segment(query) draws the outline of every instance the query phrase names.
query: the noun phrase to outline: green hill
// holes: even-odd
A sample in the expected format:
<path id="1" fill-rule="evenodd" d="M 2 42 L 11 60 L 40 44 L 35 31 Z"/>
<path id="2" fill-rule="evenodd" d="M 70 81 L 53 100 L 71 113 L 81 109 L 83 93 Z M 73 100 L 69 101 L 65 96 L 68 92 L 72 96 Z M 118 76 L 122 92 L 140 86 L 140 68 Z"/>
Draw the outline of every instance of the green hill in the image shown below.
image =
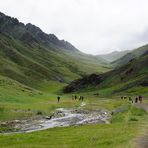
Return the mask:
<path id="1" fill-rule="evenodd" d="M 95 91 L 99 92 L 103 95 L 119 93 L 128 93 L 139 94 L 137 93 L 147 94 L 148 90 L 147 85 L 148 87 L 148 52 L 146 52 L 138 58 L 132 60 L 125 65 L 124 65 L 119 68 L 115 68 L 117 69 L 99 75 L 95 74 L 90 75 L 74 81 L 70 84 L 64 88 L 64 92 L 69 92 L 80 91 L 93 91 L 91 92 Z"/>
<path id="2" fill-rule="evenodd" d="M 0 71 L 0 75 L 4 76 L 19 82 L 24 85 L 37 89 L 47 89 L 48 87 L 53 85 L 53 82 L 57 83 L 62 86 L 66 83 L 71 81 L 84 75 L 89 74 L 96 72 L 101 73 L 109 70 L 109 66 L 105 66 L 104 61 L 93 56 L 85 54 L 81 52 L 68 42 L 63 40 L 59 40 L 56 36 L 52 34 L 48 34 L 44 33 L 41 29 L 29 23 L 29 24 L 25 25 L 17 20 L 16 18 L 12 18 L 1 13 L 0 14 Z"/>
<path id="3" fill-rule="evenodd" d="M 101 55 L 97 55 L 97 57 L 102 58 L 109 62 L 112 62 L 122 57 L 131 51 L 127 50 L 123 50 L 125 51 L 114 51 L 110 53 Z"/>
<path id="4" fill-rule="evenodd" d="M 148 45 L 146 45 L 141 47 L 140 47 L 134 50 L 133 50 L 130 52 L 126 54 L 120 58 L 119 58 L 111 63 L 114 65 L 115 66 L 120 66 L 126 64 L 131 60 L 135 58 L 137 58 L 143 54 L 147 51 L 148 51 Z"/>

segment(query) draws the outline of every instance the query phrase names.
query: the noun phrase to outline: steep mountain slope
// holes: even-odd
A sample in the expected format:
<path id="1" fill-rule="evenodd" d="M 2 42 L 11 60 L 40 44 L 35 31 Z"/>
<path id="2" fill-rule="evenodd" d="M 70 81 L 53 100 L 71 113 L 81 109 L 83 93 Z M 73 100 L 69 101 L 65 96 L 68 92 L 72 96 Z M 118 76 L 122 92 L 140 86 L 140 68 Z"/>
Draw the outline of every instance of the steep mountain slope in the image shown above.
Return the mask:
<path id="1" fill-rule="evenodd" d="M 134 50 L 133 50 L 122 57 L 112 62 L 112 64 L 116 66 L 120 66 L 126 64 L 131 60 L 135 58 L 137 58 L 143 54 L 147 51 L 148 51 L 148 45 L 144 45 L 146 46 L 143 46 Z"/>
<path id="2" fill-rule="evenodd" d="M 110 68 L 104 66 L 103 62 L 99 59 L 93 56 L 82 53 L 72 45 L 66 41 L 62 40 L 59 40 L 56 36 L 52 34 L 48 34 L 44 33 L 41 29 L 31 24 L 24 25 L 24 24 L 19 22 L 17 19 L 7 16 L 0 12 L 0 71 L 0 75 L 8 77 L 21 83 L 34 88 L 39 89 L 43 87 L 43 86 L 47 86 L 54 81 L 60 83 L 67 83 L 72 80 L 79 78 L 83 75 L 88 74 L 95 72 L 104 72 Z"/>
<path id="3" fill-rule="evenodd" d="M 148 52 L 146 52 L 138 58 L 131 61 L 125 65 L 121 67 L 103 74 L 97 75 L 98 74 L 93 74 L 74 81 L 70 84 L 64 88 L 64 92 L 68 93 L 69 92 L 86 90 L 89 91 L 89 90 L 92 91 L 98 90 L 96 91 L 105 90 L 110 91 L 110 93 L 114 93 L 128 91 L 131 89 L 141 89 L 140 91 L 144 90 L 143 93 L 147 93 L 148 85 Z M 103 91 L 102 91 L 104 94 L 109 92 Z"/>
<path id="4" fill-rule="evenodd" d="M 116 51 L 106 54 L 101 55 L 97 55 L 97 57 L 99 57 L 100 59 L 100 57 L 104 59 L 109 62 L 112 62 L 122 57 L 131 51 L 127 50 L 124 50 L 126 51 Z"/>

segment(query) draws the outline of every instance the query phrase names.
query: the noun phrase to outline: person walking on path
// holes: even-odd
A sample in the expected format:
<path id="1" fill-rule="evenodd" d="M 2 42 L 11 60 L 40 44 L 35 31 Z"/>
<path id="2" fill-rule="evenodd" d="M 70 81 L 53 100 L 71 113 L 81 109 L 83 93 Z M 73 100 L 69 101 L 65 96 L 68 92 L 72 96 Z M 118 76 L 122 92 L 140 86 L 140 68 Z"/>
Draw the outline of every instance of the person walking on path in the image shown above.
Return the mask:
<path id="1" fill-rule="evenodd" d="M 81 100 L 83 101 L 84 100 L 84 96 L 81 96 Z"/>
<path id="2" fill-rule="evenodd" d="M 60 96 L 57 97 L 58 103 L 60 102 Z"/>
<path id="3" fill-rule="evenodd" d="M 141 104 L 143 99 L 142 96 L 139 96 L 139 100 Z"/>
<path id="4" fill-rule="evenodd" d="M 135 98 L 135 103 L 139 102 L 138 101 L 138 97 Z"/>
<path id="5" fill-rule="evenodd" d="M 75 94 L 75 100 L 77 100 L 77 96 Z"/>

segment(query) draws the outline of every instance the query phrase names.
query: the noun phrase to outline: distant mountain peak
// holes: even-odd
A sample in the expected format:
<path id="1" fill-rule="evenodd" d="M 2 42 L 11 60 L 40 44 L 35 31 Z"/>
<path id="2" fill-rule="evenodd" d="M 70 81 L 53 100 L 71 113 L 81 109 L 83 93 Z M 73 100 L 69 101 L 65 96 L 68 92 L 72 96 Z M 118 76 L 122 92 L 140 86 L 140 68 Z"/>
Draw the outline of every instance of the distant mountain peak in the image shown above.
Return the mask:
<path id="1" fill-rule="evenodd" d="M 49 34 L 49 37 L 56 40 L 59 40 L 57 36 L 53 34 Z"/>
<path id="2" fill-rule="evenodd" d="M 42 33 L 42 30 L 38 27 L 30 23 L 27 23 L 26 26 L 27 29 L 30 30 L 37 31 L 41 31 Z"/>
<path id="3" fill-rule="evenodd" d="M 4 16 L 4 13 L 0 12 L 0 16 Z"/>
<path id="4" fill-rule="evenodd" d="M 110 62 L 114 61 L 120 58 L 126 54 L 129 53 L 129 50 L 126 50 L 122 51 L 113 51 L 107 54 L 97 55 L 100 57 L 101 57 Z"/>
<path id="5" fill-rule="evenodd" d="M 64 49 L 71 50 L 79 51 L 78 50 L 77 48 L 76 48 L 70 43 L 64 40 L 59 40 L 58 37 L 53 34 L 49 34 L 48 37 L 49 35 L 49 41 L 54 44 Z"/>

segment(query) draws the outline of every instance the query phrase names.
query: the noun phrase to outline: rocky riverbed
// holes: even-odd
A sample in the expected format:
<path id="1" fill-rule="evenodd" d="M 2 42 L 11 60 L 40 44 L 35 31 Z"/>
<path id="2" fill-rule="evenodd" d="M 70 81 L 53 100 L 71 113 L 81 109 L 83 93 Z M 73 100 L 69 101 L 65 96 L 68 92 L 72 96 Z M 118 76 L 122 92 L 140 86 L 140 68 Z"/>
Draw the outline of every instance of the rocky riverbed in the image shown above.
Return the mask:
<path id="1" fill-rule="evenodd" d="M 109 123 L 110 115 L 111 117 L 110 112 L 103 110 L 93 110 L 95 111 L 89 110 L 87 110 L 80 108 L 86 105 L 83 102 L 80 107 L 75 109 L 63 108 L 59 108 L 55 110 L 51 116 L 47 116 L 41 119 L 27 120 L 20 121 L 18 120 L 11 121 L 0 123 L 2 125 L 9 125 L 13 126 L 13 130 L 5 133 L 17 133 L 30 132 L 42 130 L 50 128 L 68 126 L 75 126 L 85 124 L 104 123 Z"/>

